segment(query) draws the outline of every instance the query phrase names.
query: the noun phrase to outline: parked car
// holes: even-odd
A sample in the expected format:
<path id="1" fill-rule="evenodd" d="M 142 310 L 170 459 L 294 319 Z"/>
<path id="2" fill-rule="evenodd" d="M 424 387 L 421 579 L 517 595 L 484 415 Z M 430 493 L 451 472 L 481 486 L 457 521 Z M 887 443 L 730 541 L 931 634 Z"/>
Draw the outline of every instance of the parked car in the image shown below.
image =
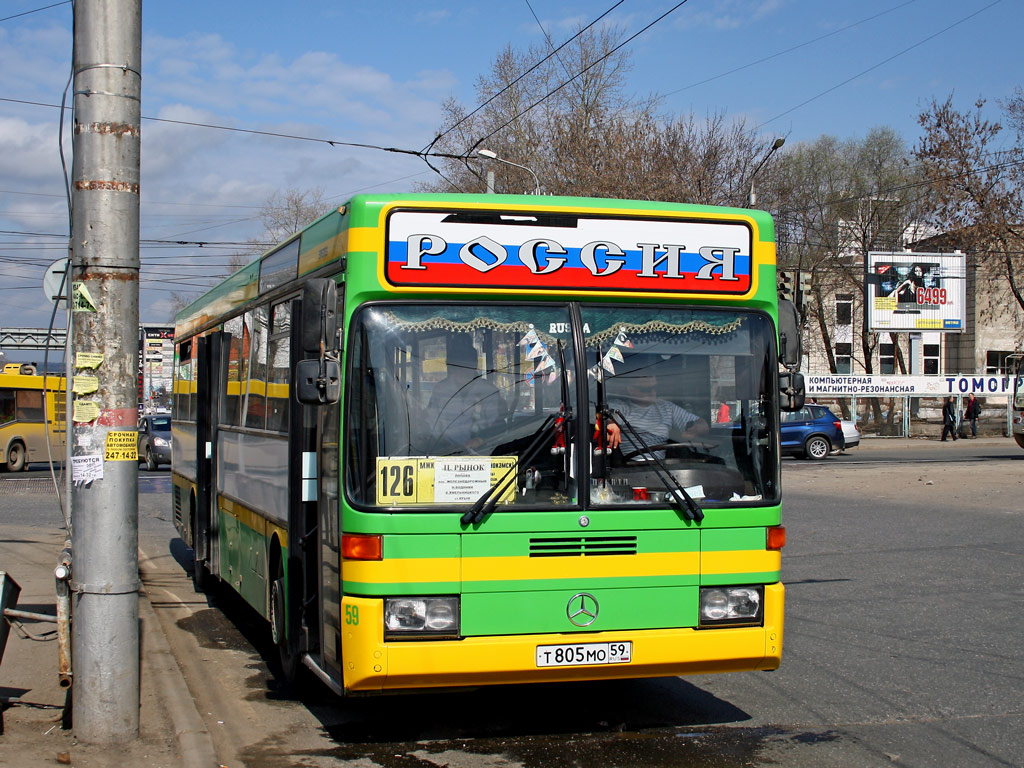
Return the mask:
<path id="1" fill-rule="evenodd" d="M 144 461 L 148 470 L 152 471 L 157 469 L 160 464 L 171 464 L 171 417 L 167 415 L 145 415 L 140 417 L 138 424 L 138 453 L 140 461 Z"/>
<path id="2" fill-rule="evenodd" d="M 841 426 L 843 432 L 845 448 L 834 448 L 833 451 L 838 452 L 842 450 L 857 447 L 860 442 L 860 431 L 856 421 L 842 419 Z"/>
<path id="3" fill-rule="evenodd" d="M 794 455 L 816 460 L 824 459 L 835 449 L 845 448 L 845 443 L 841 421 L 827 407 L 814 404 L 808 404 L 798 411 L 782 413 L 781 434 L 781 447 L 783 455 Z"/>

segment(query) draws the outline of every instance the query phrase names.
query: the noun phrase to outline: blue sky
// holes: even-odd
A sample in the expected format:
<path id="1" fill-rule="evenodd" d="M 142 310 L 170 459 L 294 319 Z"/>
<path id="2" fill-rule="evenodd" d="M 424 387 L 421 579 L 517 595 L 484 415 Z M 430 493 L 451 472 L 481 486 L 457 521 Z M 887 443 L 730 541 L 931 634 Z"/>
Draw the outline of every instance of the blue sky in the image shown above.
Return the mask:
<path id="1" fill-rule="evenodd" d="M 544 0 L 345 2 L 244 3 L 233 0 L 147 0 L 143 5 L 143 116 L 418 150 L 428 143 L 440 122 L 440 102 L 450 96 L 474 107 L 474 83 L 507 44 L 523 48 L 544 41 L 535 14 L 557 43 L 615 3 Z M 1024 84 L 1020 35 L 1024 27 L 1024 2 L 1012 0 L 690 0 L 632 41 L 631 93 L 661 95 L 665 113 L 723 114 L 771 136 L 786 135 L 788 147 L 824 134 L 857 138 L 878 124 L 894 127 L 911 145 L 918 136 L 916 115 L 933 97 L 942 100 L 951 93 L 961 109 L 983 96 L 998 117 L 997 102 Z M 240 241 L 260 236 L 257 209 L 275 190 L 320 188 L 338 204 L 358 191 L 402 191 L 433 177 L 421 160 L 386 153 L 143 120 L 142 238 L 154 240 Z M 4 0 L 0 7 L 0 228 L 0 281 L 0 326 L 46 326 L 49 318 L 40 282 L 45 265 L 65 254 L 58 237 L 67 235 L 67 215 L 58 147 L 58 109 L 19 103 L 59 104 L 71 65 L 71 4 L 31 12 L 56 0 Z M 169 320 L 171 291 L 195 291 L 227 263 L 226 248 L 187 249 L 151 246 L 142 249 L 142 321 L 159 323 Z M 625 0 L 606 18 L 631 36 L 673 7 L 677 0 Z"/>

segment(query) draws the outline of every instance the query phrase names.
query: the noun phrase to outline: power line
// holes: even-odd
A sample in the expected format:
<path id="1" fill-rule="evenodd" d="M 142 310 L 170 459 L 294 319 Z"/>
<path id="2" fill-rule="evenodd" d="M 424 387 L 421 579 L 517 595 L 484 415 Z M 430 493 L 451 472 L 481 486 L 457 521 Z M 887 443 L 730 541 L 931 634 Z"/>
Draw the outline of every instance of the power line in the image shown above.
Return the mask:
<path id="1" fill-rule="evenodd" d="M 918 0 L 906 0 L 905 2 L 881 12 L 852 23 L 815 38 L 803 42 L 793 46 L 718 74 L 690 84 L 665 94 L 660 97 L 662 99 L 727 76 L 779 57 L 839 34 L 855 27 L 886 15 L 917 1 Z"/>
<path id="2" fill-rule="evenodd" d="M 43 7 L 28 11 L 23 12 L 2 18 L 0 18 L 0 23 L 4 22 L 36 13 L 63 5 L 70 4 L 72 0 L 62 0 L 62 2 L 54 3 Z"/>
<path id="3" fill-rule="evenodd" d="M 576 74 L 550 91 L 531 105 L 515 115 L 506 122 L 490 133 L 475 142 L 472 148 L 474 150 L 490 138 L 539 105 L 566 86 L 577 79 L 595 66 L 611 56 L 682 6 L 690 0 L 682 0 L 674 6 L 618 45 L 613 48 Z"/>
<path id="4" fill-rule="evenodd" d="M 349 147 L 375 150 L 418 157 L 436 157 L 444 159 L 463 159 L 466 155 L 417 150 L 332 139 L 328 139 L 244 128 L 230 127 L 221 125 L 146 116 L 141 116 L 140 119 L 155 122 L 211 129 L 244 134 L 327 144 L 333 147 Z M 64 110 L 71 110 L 69 107 L 41 102 L 1 97 L 0 102 L 4 102 Z"/>
<path id="5" fill-rule="evenodd" d="M 814 203 L 802 208 L 779 209 L 777 216 L 781 217 L 794 213 L 798 213 L 822 206 L 839 205 L 845 203 L 852 202 L 924 186 L 928 186 L 943 181 L 952 181 L 977 174 L 1002 170 L 1017 166 L 1024 165 L 1024 158 L 1010 161 L 980 168 L 974 168 L 969 170 L 932 179 L 925 179 L 869 192 L 862 194 L 828 200 L 823 203 Z"/>
<path id="6" fill-rule="evenodd" d="M 558 53 L 564 47 L 579 37 L 625 1 L 619 0 L 590 23 L 545 56 L 539 60 L 477 107 L 434 138 L 426 147 L 425 151 L 430 149 L 442 138 L 453 131 L 460 125 L 518 83 L 542 64 Z M 534 10 L 530 6 L 531 13 Z"/>
<path id="7" fill-rule="evenodd" d="M 756 131 L 771 122 L 795 111 L 823 96 L 878 68 L 961 24 L 982 13 L 1003 0 L 994 0 L 990 4 L 970 14 L 940 30 L 924 38 L 891 56 L 888 57 L 833 86 L 780 113 L 756 126 L 752 129 Z"/>
<path id="8" fill-rule="evenodd" d="M 214 246 L 226 246 L 241 247 L 260 246 L 271 247 L 276 243 L 269 243 L 242 241 L 192 241 L 173 239 L 152 239 L 140 238 L 139 243 L 143 245 L 148 244 L 169 244 L 181 246 L 193 246 L 197 247 Z M 0 235 L 16 235 L 21 236 L 55 238 L 66 242 L 68 236 L 59 234 L 11 230 L 0 230 Z"/>

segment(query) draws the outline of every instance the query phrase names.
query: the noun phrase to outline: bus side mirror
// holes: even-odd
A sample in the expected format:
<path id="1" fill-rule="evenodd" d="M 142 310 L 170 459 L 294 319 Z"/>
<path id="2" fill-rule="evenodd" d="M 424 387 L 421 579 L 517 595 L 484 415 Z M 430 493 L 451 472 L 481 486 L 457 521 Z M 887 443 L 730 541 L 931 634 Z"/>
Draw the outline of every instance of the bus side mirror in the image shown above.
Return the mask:
<path id="1" fill-rule="evenodd" d="M 800 320 L 798 310 L 792 302 L 779 299 L 778 307 L 779 360 L 786 369 L 793 369 L 799 367 L 801 356 Z"/>
<path id="2" fill-rule="evenodd" d="M 325 278 L 308 280 L 303 287 L 302 304 L 301 347 L 306 355 L 320 355 L 334 348 L 337 327 L 337 287 L 333 280 Z"/>
<path id="3" fill-rule="evenodd" d="M 797 411 L 804 407 L 806 394 L 803 374 L 798 372 L 785 372 L 779 374 L 780 411 L 787 412 Z"/>
<path id="4" fill-rule="evenodd" d="M 300 403 L 308 405 L 317 405 L 332 404 L 339 401 L 341 390 L 341 368 L 339 360 L 328 358 L 299 361 L 296 365 L 295 375 L 296 381 L 296 397 Z"/>
<path id="5" fill-rule="evenodd" d="M 339 401 L 341 389 L 341 367 L 335 350 L 337 331 L 337 287 L 332 279 L 310 279 L 303 287 L 301 313 L 300 340 L 302 355 L 311 359 L 300 359 L 295 366 L 296 397 L 300 403 L 311 405 L 333 404 Z"/>

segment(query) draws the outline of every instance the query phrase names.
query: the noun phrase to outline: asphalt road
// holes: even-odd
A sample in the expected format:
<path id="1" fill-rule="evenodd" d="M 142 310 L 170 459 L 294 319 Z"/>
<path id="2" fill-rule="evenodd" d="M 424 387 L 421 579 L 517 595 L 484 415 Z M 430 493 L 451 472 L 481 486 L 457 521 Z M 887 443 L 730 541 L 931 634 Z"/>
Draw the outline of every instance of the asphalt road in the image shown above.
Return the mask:
<path id="1" fill-rule="evenodd" d="M 258 768 L 282 766 L 589 766 L 1019 766 L 1024 765 L 1024 644 L 1024 453 L 1012 441 L 988 438 L 947 444 L 920 440 L 868 440 L 860 447 L 818 463 L 786 458 L 783 473 L 788 541 L 782 562 L 787 598 L 784 662 L 778 672 L 549 686 L 512 686 L 459 693 L 339 700 L 312 683 L 296 699 L 279 690 L 270 671 L 273 656 L 265 624 L 239 600 L 225 591 L 195 596 L 186 572 L 189 556 L 170 526 L 169 472 L 140 473 L 140 547 L 151 561 L 147 588 L 224 763 Z M 40 524 L 53 513 L 27 495 L 12 513 L 1 477 L 4 515 L 33 515 Z"/>

